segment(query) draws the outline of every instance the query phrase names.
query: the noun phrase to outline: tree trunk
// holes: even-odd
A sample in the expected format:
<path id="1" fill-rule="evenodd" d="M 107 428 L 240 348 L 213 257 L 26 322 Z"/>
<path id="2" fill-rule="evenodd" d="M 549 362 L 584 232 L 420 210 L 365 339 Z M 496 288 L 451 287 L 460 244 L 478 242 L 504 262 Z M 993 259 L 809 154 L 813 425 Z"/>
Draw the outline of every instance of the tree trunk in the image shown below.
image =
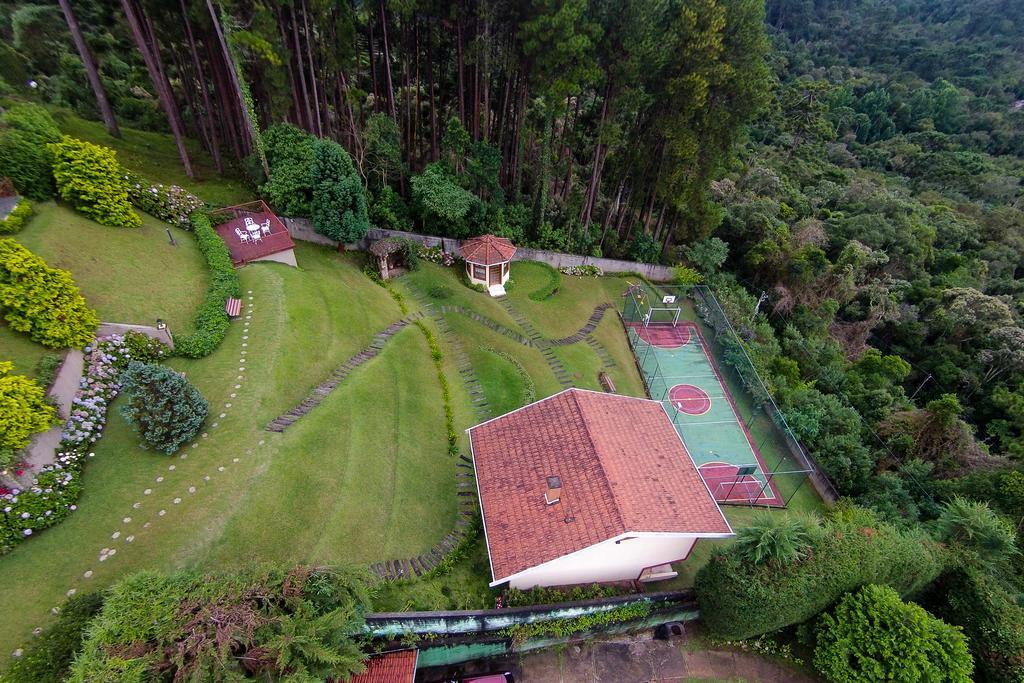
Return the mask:
<path id="1" fill-rule="evenodd" d="M 249 133 L 259 154 L 264 172 L 269 179 L 270 171 L 265 155 L 258 144 L 259 133 L 256 121 L 253 121 L 240 84 L 238 74 L 218 17 L 211 0 L 206 0 L 214 30 L 221 46 L 225 68 L 228 73 L 228 78 L 237 96 L 237 99 L 242 116 Z"/>
<path id="2" fill-rule="evenodd" d="M 143 23 L 142 9 L 136 6 L 134 0 L 122 0 L 122 6 L 135 42 L 143 58 L 169 123 L 186 175 L 190 178 L 194 178 L 193 168 L 185 144 L 179 113 L 160 61 L 156 45 L 147 40 L 146 29 Z"/>
<path id="3" fill-rule="evenodd" d="M 456 44 L 457 54 L 457 66 L 459 119 L 464 128 L 465 126 L 464 76 L 463 37 L 461 6 L 457 20 Z"/>
<path id="4" fill-rule="evenodd" d="M 204 41 L 207 51 L 214 88 L 214 92 L 218 100 L 220 115 L 217 120 L 225 137 L 229 142 L 236 159 L 241 159 L 243 155 L 242 147 L 240 141 L 240 136 L 237 130 L 237 120 L 235 110 L 232 104 L 234 100 L 226 95 L 230 89 L 227 78 L 221 63 L 222 56 L 219 50 L 215 51 L 211 41 Z"/>
<path id="5" fill-rule="evenodd" d="M 382 29 L 382 36 L 384 52 L 385 70 L 385 85 L 387 89 L 387 99 L 391 118 L 397 121 L 397 115 L 394 98 L 394 94 L 391 65 L 391 59 L 389 47 L 387 27 L 386 12 L 384 0 L 380 0 L 380 17 Z"/>
<path id="6" fill-rule="evenodd" d="M 303 57 L 303 52 L 300 41 L 298 30 L 298 19 L 296 15 L 294 4 L 290 8 L 293 47 L 292 53 L 296 61 L 296 65 L 295 69 L 299 77 L 300 92 L 303 105 L 304 125 L 302 126 L 306 131 L 314 132 L 314 120 L 309 99 L 309 94 Z"/>
<path id="7" fill-rule="evenodd" d="M 293 123 L 300 128 L 304 127 L 303 121 L 302 106 L 299 99 L 297 84 L 297 77 L 293 66 L 292 55 L 293 50 L 288 49 L 289 55 L 284 61 L 288 79 L 288 84 L 292 101 L 294 116 Z M 281 37 L 282 45 L 287 47 L 290 41 L 287 28 L 283 14 L 280 7 L 276 7 L 275 12 Z"/>
<path id="8" fill-rule="evenodd" d="M 435 97 L 435 66 L 438 62 L 436 55 L 432 55 L 428 65 L 431 119 L 431 162 L 436 161 L 439 157 L 439 146 L 438 123 L 437 111 Z M 428 55 L 432 52 L 433 41 L 432 40 L 433 30 L 428 33 Z"/>
<path id="9" fill-rule="evenodd" d="M 323 125 L 321 117 L 320 103 L 320 99 L 318 91 L 317 77 L 311 49 L 311 45 L 313 41 L 313 37 L 310 30 L 308 18 L 308 12 L 306 0 L 302 0 L 302 6 L 303 20 L 305 32 L 306 52 L 309 67 L 310 79 L 312 87 L 315 117 L 316 133 L 318 137 L 323 137 Z"/>
<path id="10" fill-rule="evenodd" d="M 81 32 L 79 25 L 71 7 L 69 0 L 58 0 L 65 17 L 70 32 L 86 71 L 88 79 L 94 93 L 101 116 L 110 135 L 120 139 L 121 135 L 115 116 L 104 89 L 95 60 Z"/>
<path id="11" fill-rule="evenodd" d="M 197 49 L 193 31 L 184 0 L 179 0 L 184 21 L 189 48 L 196 80 L 200 91 L 204 110 L 203 115 L 210 138 L 210 150 L 217 172 L 222 174 L 223 168 L 220 146 L 220 141 L 213 118 L 212 107 L 206 82 L 203 77 L 202 65 Z"/>

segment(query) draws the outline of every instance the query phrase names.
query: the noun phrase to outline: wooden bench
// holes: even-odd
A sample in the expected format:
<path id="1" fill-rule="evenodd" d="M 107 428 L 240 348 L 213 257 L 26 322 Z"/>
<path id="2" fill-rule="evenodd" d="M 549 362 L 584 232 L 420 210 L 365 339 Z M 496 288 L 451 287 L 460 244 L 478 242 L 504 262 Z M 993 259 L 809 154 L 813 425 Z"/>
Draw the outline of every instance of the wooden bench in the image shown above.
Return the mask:
<path id="1" fill-rule="evenodd" d="M 225 310 L 230 319 L 236 318 L 240 317 L 242 303 L 241 299 L 229 297 L 226 301 L 225 306 Z"/>
<path id="2" fill-rule="evenodd" d="M 604 389 L 608 393 L 617 393 L 614 383 L 608 373 L 602 370 L 599 374 L 599 380 Z"/>

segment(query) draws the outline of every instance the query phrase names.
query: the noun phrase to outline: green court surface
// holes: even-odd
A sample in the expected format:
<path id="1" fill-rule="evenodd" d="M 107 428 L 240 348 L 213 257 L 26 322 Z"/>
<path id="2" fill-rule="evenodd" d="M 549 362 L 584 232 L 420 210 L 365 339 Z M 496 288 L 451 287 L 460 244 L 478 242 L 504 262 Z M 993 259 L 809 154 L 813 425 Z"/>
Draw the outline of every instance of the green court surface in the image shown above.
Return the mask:
<path id="1" fill-rule="evenodd" d="M 628 324 L 629 337 L 652 398 L 663 403 L 693 460 L 715 498 L 720 502 L 780 506 L 785 504 L 709 352 L 699 328 L 694 323 L 665 321 L 646 325 L 642 322 Z"/>

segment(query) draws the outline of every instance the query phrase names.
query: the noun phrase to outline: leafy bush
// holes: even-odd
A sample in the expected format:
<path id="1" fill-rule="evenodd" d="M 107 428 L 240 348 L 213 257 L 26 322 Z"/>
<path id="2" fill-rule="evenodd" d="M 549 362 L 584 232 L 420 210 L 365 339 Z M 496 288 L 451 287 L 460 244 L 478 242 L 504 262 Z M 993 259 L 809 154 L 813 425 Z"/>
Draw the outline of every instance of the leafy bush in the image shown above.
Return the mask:
<path id="1" fill-rule="evenodd" d="M 844 596 L 834 610 L 820 617 L 815 634 L 814 666 L 828 680 L 837 683 L 868 683 L 876 681 L 901 681 L 906 683 L 947 681 L 970 683 L 973 663 L 962 632 L 930 614 L 918 605 L 903 602 L 895 590 L 889 587 L 867 585 L 856 592 Z"/>
<path id="2" fill-rule="evenodd" d="M 118 227 L 136 228 L 141 226 L 141 220 L 129 201 L 128 183 L 112 149 L 64 136 L 61 142 L 47 145 L 54 155 L 53 172 L 60 197 L 71 204 L 79 212 L 101 224 Z"/>
<path id="3" fill-rule="evenodd" d="M 579 277 L 599 277 L 603 275 L 603 271 L 597 266 L 589 264 L 583 264 L 585 265 L 565 266 L 559 269 L 561 273 L 568 275 Z"/>
<path id="4" fill-rule="evenodd" d="M 1005 567 L 1008 561 L 1018 553 L 1015 529 L 1012 524 L 998 515 L 984 502 L 973 501 L 957 496 L 943 505 L 939 516 L 934 524 L 938 538 L 951 547 L 963 562 L 972 562 L 981 567 L 994 568 Z"/>
<path id="5" fill-rule="evenodd" d="M 954 569 L 941 578 L 933 592 L 929 607 L 945 620 L 961 627 L 967 637 L 977 670 L 977 679 L 994 683 L 1018 683 L 1024 679 L 1024 608 L 1014 600 L 1014 591 L 989 574 L 970 567 Z"/>
<path id="6" fill-rule="evenodd" d="M 117 681 L 128 683 L 155 680 L 197 681 L 284 680 L 321 681 L 330 678 L 345 679 L 363 670 L 364 655 L 353 636 L 364 626 L 364 612 L 370 607 L 366 581 L 361 574 L 316 567 L 297 566 L 291 569 L 252 569 L 236 574 L 201 574 L 189 571 L 165 576 L 152 572 L 136 573 L 111 587 L 101 611 L 94 620 L 71 668 L 70 682 Z"/>
<path id="7" fill-rule="evenodd" d="M 589 585 L 582 585 L 564 589 L 541 587 L 535 587 L 528 590 L 508 589 L 505 594 L 505 607 L 512 607 L 562 603 L 617 596 L 628 592 L 613 586 L 593 584 Z"/>
<path id="8" fill-rule="evenodd" d="M 270 178 L 261 186 L 261 192 L 277 212 L 282 215 L 310 217 L 312 212 L 312 203 L 314 191 L 312 173 L 313 157 L 316 141 L 315 137 L 289 124 L 278 124 L 270 127 L 262 135 L 267 159 L 270 169 Z"/>
<path id="9" fill-rule="evenodd" d="M 414 205 L 426 231 L 431 234 L 446 234 L 458 237 L 469 236 L 472 214 L 483 209 L 483 205 L 475 195 L 461 187 L 455 178 L 446 172 L 442 163 L 434 163 L 427 166 L 423 173 L 412 178 L 411 182 Z"/>
<path id="10" fill-rule="evenodd" d="M 735 550 L 743 560 L 753 565 L 772 564 L 783 566 L 795 563 L 805 558 L 816 536 L 820 534 L 820 528 L 815 519 L 795 514 L 782 514 L 778 512 L 762 511 L 750 523 L 737 531 L 735 545 Z"/>
<path id="11" fill-rule="evenodd" d="M 103 604 L 103 595 L 99 593 L 90 593 L 71 597 L 62 607 L 56 621 L 43 630 L 41 634 L 33 640 L 22 656 L 14 660 L 4 677 L 6 683 L 60 683 L 65 680 L 75 656 L 80 649 L 89 623 L 99 612 Z"/>
<path id="12" fill-rule="evenodd" d="M 172 454 L 199 431 L 208 413 L 209 404 L 196 388 L 190 384 L 183 375 L 165 366 L 132 360 L 122 376 L 122 382 L 127 393 L 128 404 L 122 407 L 122 413 L 128 421 L 137 427 L 147 444 L 167 454 Z"/>
<path id="13" fill-rule="evenodd" d="M 28 333 L 34 341 L 51 348 L 83 347 L 91 341 L 99 321 L 95 312 L 88 307 L 67 271 L 49 268 L 43 260 L 10 238 L 0 239 L 0 308 L 12 329 Z"/>
<path id="14" fill-rule="evenodd" d="M 561 281 L 560 273 L 553 267 L 543 262 L 531 262 L 545 270 L 548 277 L 548 281 L 545 285 L 534 291 L 528 294 L 529 299 L 540 302 L 545 300 L 551 297 L 558 291 Z"/>
<path id="15" fill-rule="evenodd" d="M 454 253 L 444 251 L 440 245 L 432 247 L 428 247 L 420 245 L 418 248 L 418 258 L 447 267 L 455 265 L 458 259 Z"/>
<path id="16" fill-rule="evenodd" d="M 145 363 L 150 363 L 165 359 L 170 355 L 170 348 L 162 342 L 143 333 L 130 330 L 123 335 L 123 340 L 127 353 L 123 355 L 113 363 L 119 369 L 126 369 L 130 361 L 137 361 Z"/>
<path id="17" fill-rule="evenodd" d="M 312 209 L 312 221 L 316 231 L 342 243 L 356 242 L 365 236 L 369 228 L 366 199 L 362 182 L 348 153 L 333 140 L 316 140 L 313 151 L 313 159 L 310 173 L 313 188 Z"/>
<path id="18" fill-rule="evenodd" d="M 204 207 L 204 202 L 197 196 L 176 185 L 165 186 L 161 183 L 151 183 L 129 172 L 123 175 L 128 187 L 129 200 L 136 208 L 172 225 L 185 229 L 190 229 L 190 214 Z"/>
<path id="19" fill-rule="evenodd" d="M 34 212 L 31 204 L 28 200 L 23 198 L 5 219 L 0 220 L 0 234 L 12 234 L 21 230 L 25 223 L 30 219 Z"/>
<path id="20" fill-rule="evenodd" d="M 49 113 L 41 106 L 33 104 L 20 104 L 11 107 L 3 114 L 2 121 L 9 129 L 0 136 L 0 167 L 2 174 L 10 177 L 19 193 L 36 201 L 45 201 L 54 195 L 53 162 L 53 153 L 48 149 L 47 144 L 58 142 L 61 138 L 59 130 Z"/>
<path id="21" fill-rule="evenodd" d="M 56 416 L 55 408 L 47 403 L 44 389 L 33 379 L 20 375 L 9 374 L 13 369 L 13 363 L 0 360 L 0 467 L 5 467 L 10 464 L 15 452 L 27 446 L 32 435 L 49 429 Z"/>
<path id="22" fill-rule="evenodd" d="M 433 285 L 428 288 L 427 292 L 430 297 L 435 299 L 442 300 L 448 299 L 452 296 L 453 292 L 450 288 L 444 285 Z"/>
<path id="23" fill-rule="evenodd" d="M 815 539 L 806 557 L 799 562 L 781 567 L 771 564 L 755 565 L 745 560 L 738 548 L 731 548 L 717 553 L 697 574 L 695 585 L 702 621 L 712 636 L 732 640 L 743 639 L 807 621 L 834 603 L 845 593 L 867 583 L 891 586 L 904 595 L 915 595 L 933 581 L 943 569 L 945 556 L 941 548 L 923 533 L 902 531 L 881 522 L 869 511 L 842 504 L 832 511 L 821 535 Z"/>
<path id="24" fill-rule="evenodd" d="M 368 213 L 370 221 L 375 226 L 408 231 L 413 227 L 408 208 L 401 196 L 391 186 L 383 186 L 369 201 Z"/>
<path id="25" fill-rule="evenodd" d="M 175 354 L 191 358 L 205 357 L 218 347 L 226 334 L 230 324 L 230 320 L 224 308 L 227 298 L 240 296 L 240 285 L 238 275 L 233 265 L 226 245 L 213 228 L 208 217 L 199 211 L 191 215 L 191 222 L 196 240 L 210 270 L 210 282 L 204 302 L 199 309 L 193 323 L 196 331 L 189 335 L 180 335 L 175 338 Z"/>

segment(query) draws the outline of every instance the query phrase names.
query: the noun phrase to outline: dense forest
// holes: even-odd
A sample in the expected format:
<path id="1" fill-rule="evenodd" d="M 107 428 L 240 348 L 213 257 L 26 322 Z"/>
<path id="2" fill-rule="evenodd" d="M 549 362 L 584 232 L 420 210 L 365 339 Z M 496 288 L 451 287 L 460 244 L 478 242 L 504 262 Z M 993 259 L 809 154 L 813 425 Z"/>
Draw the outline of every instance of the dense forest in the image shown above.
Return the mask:
<path id="1" fill-rule="evenodd" d="M 316 214 L 308 173 L 321 138 L 338 142 L 362 186 L 345 190 L 364 201 L 369 223 L 461 237 L 490 231 L 542 248 L 683 265 L 682 274 L 712 285 L 792 427 L 840 491 L 900 526 L 932 525 L 941 503 L 958 495 L 986 503 L 998 514 L 988 527 L 995 554 L 1007 518 L 1018 531 L 1024 524 L 1024 78 L 1023 0 L 768 0 L 562 0 L 380 0 L 376 2 L 226 0 L 84 0 L 0 5 L 0 93 L 10 98 L 34 98 L 105 122 L 113 135 L 118 124 L 198 139 L 224 173 L 242 174 L 280 213 Z M 972 643 L 984 651 L 982 671 L 1024 671 L 1024 661 L 999 661 L 997 652 L 1024 652 L 1020 554 L 944 580 L 962 594 L 1001 595 L 986 618 L 1015 620 L 1015 628 Z M 939 596 L 939 612 L 970 629 L 965 609 Z M 180 143 L 181 162 L 191 174 L 186 146 Z"/>

